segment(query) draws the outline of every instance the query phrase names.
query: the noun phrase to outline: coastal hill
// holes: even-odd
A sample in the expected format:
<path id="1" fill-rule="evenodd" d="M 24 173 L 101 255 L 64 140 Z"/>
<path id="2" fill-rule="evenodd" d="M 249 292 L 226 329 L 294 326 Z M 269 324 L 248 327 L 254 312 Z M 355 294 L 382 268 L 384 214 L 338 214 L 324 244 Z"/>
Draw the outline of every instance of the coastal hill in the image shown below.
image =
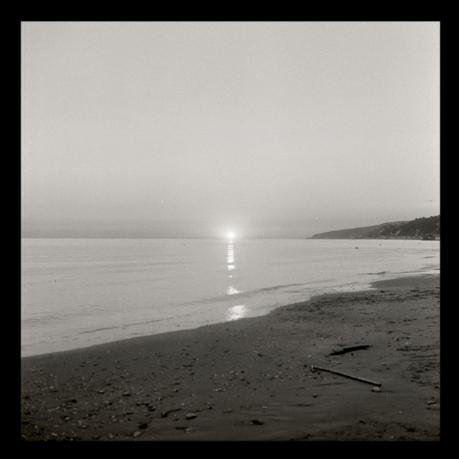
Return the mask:
<path id="1" fill-rule="evenodd" d="M 337 230 L 313 235 L 310 239 L 367 239 L 371 238 L 382 239 L 415 239 L 434 240 L 440 238 L 440 215 L 423 218 L 419 218 L 409 221 L 403 221 L 384 223 L 377 225 L 347 229 Z"/>

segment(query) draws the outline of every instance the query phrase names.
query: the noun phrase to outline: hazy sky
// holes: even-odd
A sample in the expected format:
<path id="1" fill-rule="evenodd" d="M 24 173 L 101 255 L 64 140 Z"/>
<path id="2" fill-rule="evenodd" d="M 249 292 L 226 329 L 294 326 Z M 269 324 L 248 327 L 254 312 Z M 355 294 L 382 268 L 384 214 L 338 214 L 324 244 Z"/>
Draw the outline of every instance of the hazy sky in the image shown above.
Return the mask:
<path id="1" fill-rule="evenodd" d="M 315 232 L 439 214 L 439 23 L 307 23 L 229 23 L 209 22 L 68 23 L 22 22 L 22 210 L 24 235 L 214 236 L 229 226 L 245 236 L 309 236 Z"/>

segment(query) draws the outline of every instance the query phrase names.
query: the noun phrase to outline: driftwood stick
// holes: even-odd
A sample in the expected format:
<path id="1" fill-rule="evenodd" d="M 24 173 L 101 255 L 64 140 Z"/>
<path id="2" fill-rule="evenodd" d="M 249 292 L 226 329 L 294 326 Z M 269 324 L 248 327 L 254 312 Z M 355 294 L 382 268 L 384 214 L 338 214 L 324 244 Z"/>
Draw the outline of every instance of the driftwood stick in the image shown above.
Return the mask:
<path id="1" fill-rule="evenodd" d="M 324 371 L 351 379 L 355 380 L 375 386 L 379 387 L 383 384 L 376 382 L 367 379 L 351 375 L 337 371 L 330 369 L 322 367 L 315 366 L 311 366 L 311 370 L 314 371 Z"/>
<path id="2" fill-rule="evenodd" d="M 341 355 L 346 353 L 353 352 L 359 350 L 363 350 L 367 349 L 371 347 L 370 345 L 357 345 L 355 346 L 345 347 L 341 349 L 337 350 L 334 351 L 329 354 L 330 356 Z"/>

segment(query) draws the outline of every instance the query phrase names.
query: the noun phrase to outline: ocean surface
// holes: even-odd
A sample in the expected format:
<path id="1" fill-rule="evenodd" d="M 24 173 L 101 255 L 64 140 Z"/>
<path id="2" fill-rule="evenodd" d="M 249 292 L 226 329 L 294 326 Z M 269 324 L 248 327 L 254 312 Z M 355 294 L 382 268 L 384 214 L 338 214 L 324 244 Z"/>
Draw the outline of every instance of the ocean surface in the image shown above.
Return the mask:
<path id="1" fill-rule="evenodd" d="M 208 324 L 262 315 L 280 306 L 309 299 L 313 295 L 329 292 L 361 290 L 367 288 L 372 281 L 439 271 L 439 241 L 391 240 L 333 240 L 279 239 L 241 240 L 230 241 L 209 239 L 23 239 L 21 271 L 21 339 L 22 357 L 83 347 L 127 338 L 197 327 Z"/>

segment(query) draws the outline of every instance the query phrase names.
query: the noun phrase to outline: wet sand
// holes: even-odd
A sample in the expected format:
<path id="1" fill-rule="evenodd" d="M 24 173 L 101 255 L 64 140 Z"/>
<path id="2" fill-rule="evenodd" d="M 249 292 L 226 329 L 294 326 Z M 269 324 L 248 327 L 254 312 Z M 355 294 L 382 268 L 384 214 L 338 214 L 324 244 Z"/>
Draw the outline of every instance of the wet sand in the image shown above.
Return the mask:
<path id="1" fill-rule="evenodd" d="M 439 381 L 440 377 L 439 276 L 427 275 L 374 283 L 375 290 L 318 296 L 307 302 L 282 307 L 265 316 L 235 321 L 183 331 L 126 340 L 83 349 L 22 359 L 22 403 L 21 408 L 22 438 L 28 440 L 133 440 L 137 441 L 250 440 L 440 440 Z M 321 371 L 312 371 L 312 366 L 320 366 L 379 382 L 380 387 Z M 356 345 L 370 345 L 365 349 L 334 355 L 334 351 Z"/>

